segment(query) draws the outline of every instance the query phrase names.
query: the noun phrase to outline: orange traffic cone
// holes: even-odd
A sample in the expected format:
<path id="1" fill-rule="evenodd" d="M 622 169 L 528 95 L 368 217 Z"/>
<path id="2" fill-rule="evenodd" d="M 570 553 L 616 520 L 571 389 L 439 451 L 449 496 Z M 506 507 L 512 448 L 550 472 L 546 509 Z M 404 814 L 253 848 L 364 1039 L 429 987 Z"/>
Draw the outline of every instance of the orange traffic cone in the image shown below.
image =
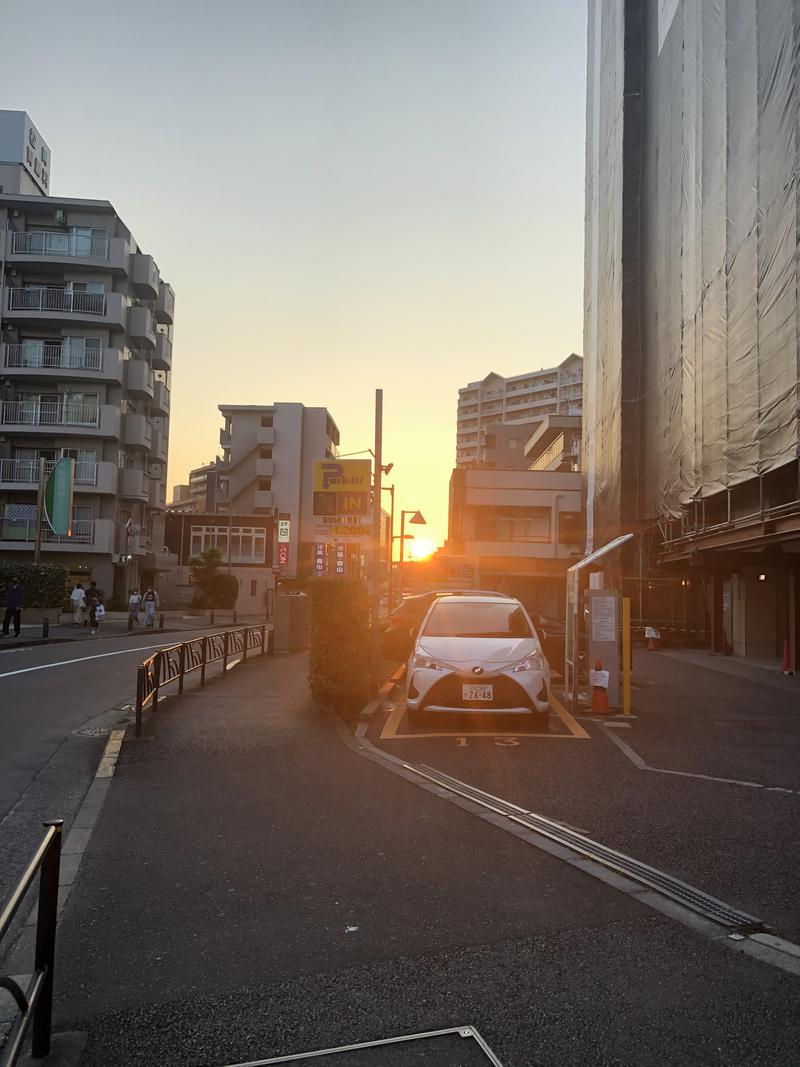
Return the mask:
<path id="1" fill-rule="evenodd" d="M 660 641 L 656 634 L 660 632 L 652 628 L 647 626 L 646 631 L 647 642 L 646 647 L 646 651 L 655 651 L 660 649 Z"/>
<path id="2" fill-rule="evenodd" d="M 782 666 L 782 671 L 784 675 L 791 675 L 794 673 L 791 667 L 790 659 L 789 644 L 788 637 L 784 642 Z"/>
<path id="3" fill-rule="evenodd" d="M 600 685 L 594 685 L 592 689 L 592 697 L 591 712 L 599 714 L 610 714 L 610 710 L 608 702 L 607 687 Z M 602 661 L 598 658 L 595 662 L 594 671 L 603 671 Z"/>

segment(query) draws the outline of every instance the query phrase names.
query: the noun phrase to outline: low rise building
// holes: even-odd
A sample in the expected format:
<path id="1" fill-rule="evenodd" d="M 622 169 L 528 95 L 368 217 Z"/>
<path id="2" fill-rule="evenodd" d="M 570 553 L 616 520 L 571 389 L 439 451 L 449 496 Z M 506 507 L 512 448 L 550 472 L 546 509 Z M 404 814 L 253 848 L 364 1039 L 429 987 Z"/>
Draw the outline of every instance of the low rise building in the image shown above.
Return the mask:
<path id="1" fill-rule="evenodd" d="M 170 513 L 166 517 L 166 545 L 177 561 L 171 584 L 176 608 L 194 606 L 197 590 L 191 579 L 191 561 L 210 548 L 220 552 L 220 571 L 234 575 L 238 584 L 236 611 L 242 615 L 257 615 L 271 613 L 271 603 L 274 586 L 272 569 L 273 533 L 274 522 L 270 514 L 223 516 L 217 513 Z"/>
<path id="2" fill-rule="evenodd" d="M 315 518 L 313 514 L 314 466 L 316 460 L 337 458 L 340 438 L 339 429 L 326 408 L 306 406 L 300 403 L 276 403 L 272 405 L 219 405 L 225 423 L 219 434 L 224 457 L 216 467 L 218 478 L 216 511 L 237 516 L 247 514 L 273 516 L 284 524 L 281 529 L 288 530 L 288 540 L 282 541 L 280 564 L 283 577 L 301 579 L 315 572 Z"/>

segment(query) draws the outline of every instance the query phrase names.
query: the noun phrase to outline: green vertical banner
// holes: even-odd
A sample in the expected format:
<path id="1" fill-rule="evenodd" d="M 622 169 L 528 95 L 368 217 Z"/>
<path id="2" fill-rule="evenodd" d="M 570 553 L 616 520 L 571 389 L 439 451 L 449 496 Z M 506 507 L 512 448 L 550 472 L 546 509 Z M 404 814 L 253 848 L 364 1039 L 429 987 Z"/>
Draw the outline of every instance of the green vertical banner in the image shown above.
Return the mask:
<path id="1" fill-rule="evenodd" d="M 75 460 L 70 458 L 62 458 L 56 462 L 45 484 L 44 499 L 45 518 L 52 531 L 58 536 L 72 536 L 72 526 L 74 474 Z"/>

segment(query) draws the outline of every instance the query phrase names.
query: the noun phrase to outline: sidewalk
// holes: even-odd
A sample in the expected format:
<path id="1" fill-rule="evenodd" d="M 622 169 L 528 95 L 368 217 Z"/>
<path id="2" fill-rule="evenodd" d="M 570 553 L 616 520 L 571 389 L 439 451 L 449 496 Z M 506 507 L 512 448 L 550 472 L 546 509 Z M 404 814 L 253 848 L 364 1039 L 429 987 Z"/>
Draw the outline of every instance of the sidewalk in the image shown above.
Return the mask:
<path id="1" fill-rule="evenodd" d="M 55 1029 L 88 1032 L 85 1066 L 225 1064 L 464 1024 L 475 1025 L 506 1067 L 551 1063 L 789 1062 L 798 1035 L 788 1033 L 794 987 L 771 969 L 719 948 L 531 846 L 369 762 L 343 743 L 333 718 L 313 707 L 308 696 L 304 655 L 256 660 L 148 717 L 149 739 L 125 741 L 115 776 L 61 920 Z"/>
<path id="2" fill-rule="evenodd" d="M 42 623 L 24 623 L 24 612 L 20 638 L 12 636 L 0 638 L 0 648 L 25 647 L 67 642 L 89 640 L 93 641 L 132 636 L 171 633 L 209 628 L 230 628 L 236 625 L 257 625 L 265 622 L 264 615 L 237 615 L 236 623 L 233 622 L 233 613 L 228 610 L 216 610 L 213 627 L 208 611 L 197 613 L 174 611 L 164 612 L 164 629 L 158 629 L 159 614 L 156 615 L 156 626 L 151 629 L 144 626 L 144 615 L 140 614 L 140 625 L 128 631 L 128 613 L 120 612 L 108 612 L 100 628 L 94 635 L 88 626 L 73 627 L 69 614 L 62 612 L 60 623 L 50 622 L 48 638 L 42 638 Z M 267 627 L 271 628 L 271 622 L 266 622 Z"/>

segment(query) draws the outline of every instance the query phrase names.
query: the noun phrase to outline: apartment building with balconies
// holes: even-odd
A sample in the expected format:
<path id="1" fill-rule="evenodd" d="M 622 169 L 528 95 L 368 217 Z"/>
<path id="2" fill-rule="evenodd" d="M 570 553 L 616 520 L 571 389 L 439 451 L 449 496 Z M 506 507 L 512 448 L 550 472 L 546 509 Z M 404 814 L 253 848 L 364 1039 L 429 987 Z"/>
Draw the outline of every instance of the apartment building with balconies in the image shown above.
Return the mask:
<path id="1" fill-rule="evenodd" d="M 123 594 L 127 586 L 155 580 L 163 550 L 163 521 L 170 410 L 170 382 L 174 294 L 152 257 L 142 251 L 110 202 L 2 191 L 0 200 L 0 552 L 23 560 L 32 558 L 35 533 L 37 480 L 41 459 L 48 470 L 62 456 L 76 460 L 73 534 L 70 539 L 43 531 L 43 560 L 90 572 L 107 593 Z"/>
<path id="2" fill-rule="evenodd" d="M 497 438 L 497 424 L 522 424 L 517 447 L 522 455 L 522 447 L 540 422 L 548 415 L 580 415 L 582 411 L 583 387 L 583 359 L 573 352 L 556 367 L 505 378 L 493 372 L 481 381 L 470 383 L 459 390 L 457 414 L 457 438 L 456 465 L 460 467 L 491 461 L 487 454 L 497 447 L 492 441 L 492 434 Z"/>
<path id="3" fill-rule="evenodd" d="M 326 408 L 306 406 L 300 403 L 277 403 L 267 406 L 245 405 L 220 405 L 219 409 L 225 421 L 219 437 L 224 457 L 218 465 L 217 511 L 238 515 L 268 514 L 290 522 L 287 558 L 280 564 L 285 577 L 302 577 L 312 572 L 315 523 L 313 512 L 314 460 L 337 457 L 340 437 L 339 429 Z"/>

